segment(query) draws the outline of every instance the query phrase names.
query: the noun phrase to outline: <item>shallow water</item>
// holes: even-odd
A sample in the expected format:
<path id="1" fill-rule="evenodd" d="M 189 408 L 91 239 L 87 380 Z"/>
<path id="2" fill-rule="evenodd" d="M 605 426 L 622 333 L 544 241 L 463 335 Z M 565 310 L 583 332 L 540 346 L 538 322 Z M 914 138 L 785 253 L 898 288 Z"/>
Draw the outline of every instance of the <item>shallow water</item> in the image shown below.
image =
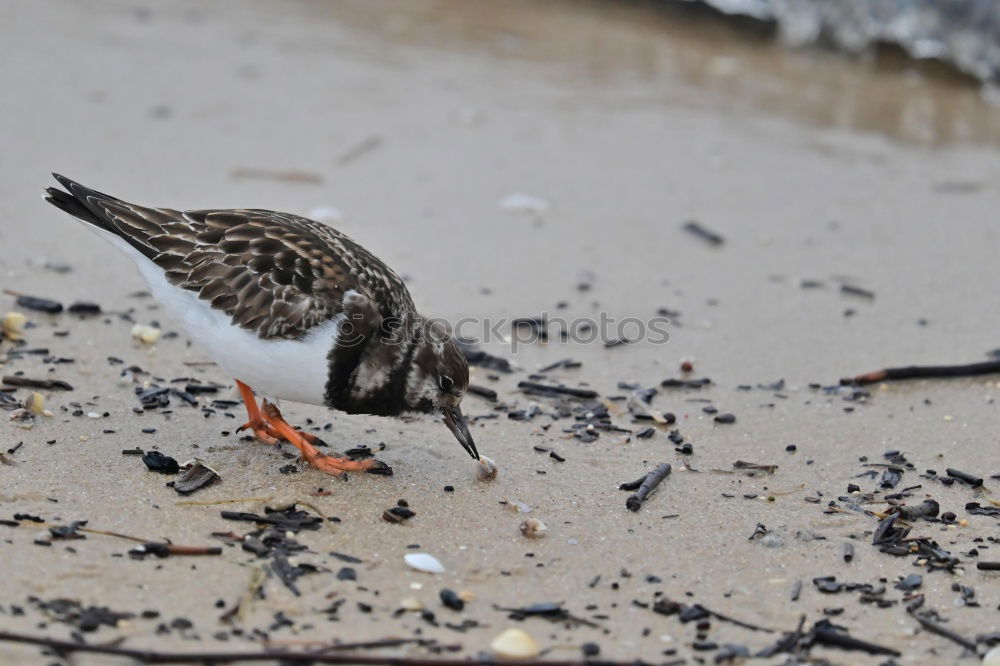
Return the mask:
<path id="1" fill-rule="evenodd" d="M 903 142 L 925 145 L 1000 143 L 1000 110 L 984 101 L 977 83 L 933 63 L 918 63 L 888 49 L 868 56 L 851 57 L 817 48 L 787 49 L 776 44 L 772 30 L 748 20 L 728 19 L 712 12 L 655 2 L 555 1 L 540 3 L 523 0 L 488 3 L 467 3 L 460 0 L 427 0 L 409 3 L 356 0 L 347 2 L 320 3 L 309 9 L 319 20 L 333 19 L 357 30 L 371 31 L 373 39 L 440 49 L 455 54 L 500 58 L 559 79 L 560 84 L 599 95 L 609 107 L 685 103 L 718 109 L 762 111 L 821 126 L 878 132 Z"/>

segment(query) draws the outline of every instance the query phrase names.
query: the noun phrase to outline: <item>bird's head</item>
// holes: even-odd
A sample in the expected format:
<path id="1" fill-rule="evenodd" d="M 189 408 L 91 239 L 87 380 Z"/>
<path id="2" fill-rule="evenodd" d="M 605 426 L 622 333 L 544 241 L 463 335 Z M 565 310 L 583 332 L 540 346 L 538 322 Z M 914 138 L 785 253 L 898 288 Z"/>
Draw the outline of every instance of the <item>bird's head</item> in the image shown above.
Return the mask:
<path id="1" fill-rule="evenodd" d="M 474 459 L 479 460 L 479 454 L 460 407 L 460 403 L 469 384 L 469 370 L 466 357 L 455 341 L 439 323 L 429 325 L 417 344 L 413 358 L 413 369 L 409 376 L 406 395 L 406 405 L 414 411 L 441 413 L 448 427 L 462 446 Z"/>

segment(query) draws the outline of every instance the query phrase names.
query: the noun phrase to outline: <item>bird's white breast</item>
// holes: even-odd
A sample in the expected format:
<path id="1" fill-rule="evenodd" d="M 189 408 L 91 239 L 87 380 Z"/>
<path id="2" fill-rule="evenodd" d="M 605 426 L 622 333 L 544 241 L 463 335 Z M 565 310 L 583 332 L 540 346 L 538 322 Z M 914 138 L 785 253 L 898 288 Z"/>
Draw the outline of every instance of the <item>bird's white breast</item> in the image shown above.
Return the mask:
<path id="1" fill-rule="evenodd" d="M 257 392 L 274 400 L 282 399 L 311 404 L 322 405 L 328 373 L 328 353 L 335 342 L 339 327 L 339 317 L 316 327 L 300 340 L 262 340 L 253 332 L 234 326 L 226 313 L 214 309 L 194 292 L 177 287 L 169 282 L 160 268 L 121 238 L 107 232 L 95 230 L 132 258 L 149 285 L 152 295 L 165 306 L 169 314 L 186 328 L 193 341 L 203 347 L 212 359 L 228 374 L 253 388 Z"/>

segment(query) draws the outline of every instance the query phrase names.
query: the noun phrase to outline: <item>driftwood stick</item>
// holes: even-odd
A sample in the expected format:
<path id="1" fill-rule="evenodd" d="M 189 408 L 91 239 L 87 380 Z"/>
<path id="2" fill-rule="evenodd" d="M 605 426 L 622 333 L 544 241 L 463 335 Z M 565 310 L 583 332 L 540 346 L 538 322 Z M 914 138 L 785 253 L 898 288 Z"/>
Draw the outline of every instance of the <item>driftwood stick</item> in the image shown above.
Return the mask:
<path id="1" fill-rule="evenodd" d="M 881 369 L 841 380 L 841 385 L 861 385 L 893 380 L 929 378 L 969 377 L 987 374 L 1000 373 L 1000 360 L 960 365 L 930 366 L 912 366 Z"/>
<path id="2" fill-rule="evenodd" d="M 22 634 L 0 630 L 0 641 L 35 645 L 66 653 L 92 653 L 129 658 L 148 664 L 170 664 L 193 663 L 209 664 L 274 661 L 289 664 L 355 664 L 363 666 L 455 666 L 472 664 L 468 659 L 415 658 L 350 654 L 324 654 L 324 650 L 307 652 L 303 651 L 189 652 L 168 652 L 153 650 L 127 648 L 104 645 L 92 645 L 40 636 Z M 491 666 L 589 666 L 584 661 L 533 660 L 495 660 L 490 662 Z M 603 666 L 641 666 L 641 662 L 601 662 Z M 367 648 L 380 647 L 377 643 L 369 643 L 362 646 Z M 339 646 L 331 646 L 325 650 L 337 650 Z"/>
<path id="3" fill-rule="evenodd" d="M 649 473 L 639 482 L 626 483 L 621 485 L 619 489 L 626 490 L 633 490 L 638 486 L 636 492 L 629 496 L 626 501 L 626 507 L 633 512 L 638 511 L 641 507 L 643 503 L 656 488 L 671 472 L 671 465 L 668 463 L 660 463 L 654 470 Z"/>

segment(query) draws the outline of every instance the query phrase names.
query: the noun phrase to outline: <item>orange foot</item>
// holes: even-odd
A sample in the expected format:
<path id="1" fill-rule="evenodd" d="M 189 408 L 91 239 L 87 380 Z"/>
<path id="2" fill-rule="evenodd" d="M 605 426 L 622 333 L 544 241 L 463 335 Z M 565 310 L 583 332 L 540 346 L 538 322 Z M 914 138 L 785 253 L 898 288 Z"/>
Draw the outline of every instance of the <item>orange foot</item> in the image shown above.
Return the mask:
<path id="1" fill-rule="evenodd" d="M 392 475 L 392 469 L 382 461 L 372 459 L 357 461 L 346 458 L 329 456 L 319 451 L 298 431 L 286 422 L 277 407 L 265 399 L 261 405 L 262 414 L 270 430 L 274 431 L 281 440 L 287 441 L 299 449 L 303 460 L 323 472 L 336 476 L 341 476 L 348 471 L 363 471 L 375 474 Z"/>
<path id="2" fill-rule="evenodd" d="M 272 426 L 265 421 L 257 404 L 252 390 L 249 386 L 236 379 L 236 383 L 248 413 L 248 421 L 236 429 L 238 433 L 249 428 L 254 434 L 255 438 L 264 443 L 274 445 L 286 440 Z M 297 430 L 300 436 L 314 446 L 326 446 L 325 442 L 314 435 Z"/>

